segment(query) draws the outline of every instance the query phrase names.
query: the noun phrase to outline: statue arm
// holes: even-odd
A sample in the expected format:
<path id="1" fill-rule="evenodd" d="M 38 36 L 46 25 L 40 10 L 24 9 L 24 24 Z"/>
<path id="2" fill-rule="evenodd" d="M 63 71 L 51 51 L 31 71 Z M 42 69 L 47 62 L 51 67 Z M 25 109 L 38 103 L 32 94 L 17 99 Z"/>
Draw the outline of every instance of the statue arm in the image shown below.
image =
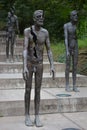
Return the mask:
<path id="1" fill-rule="evenodd" d="M 19 24 L 17 16 L 15 16 L 16 20 L 16 27 L 18 31 L 19 34 Z"/>
<path id="2" fill-rule="evenodd" d="M 24 43 L 23 56 L 23 75 L 24 79 L 26 79 L 28 74 L 27 62 L 27 58 L 28 52 L 27 53 L 28 43 L 28 32 L 25 28 L 24 33 Z"/>
<path id="3" fill-rule="evenodd" d="M 51 69 L 53 80 L 55 77 L 54 66 L 53 61 L 53 57 L 52 52 L 50 48 L 50 45 L 49 34 L 47 30 L 46 35 L 46 43 L 45 43 L 48 57 L 50 64 L 50 71 Z"/>
<path id="4" fill-rule="evenodd" d="M 9 19 L 7 17 L 6 22 L 6 31 L 8 31 L 9 23 Z"/>
<path id="5" fill-rule="evenodd" d="M 69 51 L 68 44 L 68 33 L 67 28 L 67 24 L 65 24 L 64 27 L 64 33 L 65 41 L 66 51 L 67 55 L 69 55 Z"/>

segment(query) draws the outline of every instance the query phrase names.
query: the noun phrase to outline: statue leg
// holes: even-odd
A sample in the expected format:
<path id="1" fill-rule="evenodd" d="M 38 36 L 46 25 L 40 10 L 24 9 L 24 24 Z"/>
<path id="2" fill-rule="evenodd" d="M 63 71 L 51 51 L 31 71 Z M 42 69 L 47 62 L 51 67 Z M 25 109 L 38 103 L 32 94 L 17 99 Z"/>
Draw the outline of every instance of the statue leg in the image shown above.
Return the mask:
<path id="1" fill-rule="evenodd" d="M 31 71 L 31 67 L 29 67 L 29 76 L 25 83 L 25 125 L 28 126 L 33 126 L 33 124 L 30 118 L 30 100 L 31 92 L 32 82 L 32 78 L 33 72 Z"/>
<path id="2" fill-rule="evenodd" d="M 6 45 L 6 56 L 8 62 L 9 56 L 9 38 L 7 38 Z"/>
<path id="3" fill-rule="evenodd" d="M 16 33 L 12 32 L 11 45 L 11 51 L 10 49 L 11 53 L 11 60 L 13 63 L 14 51 L 14 46 L 15 38 L 15 34 Z"/>
<path id="4" fill-rule="evenodd" d="M 66 85 L 65 90 L 69 92 L 70 91 L 69 82 L 69 77 L 70 65 L 71 59 L 70 61 L 70 56 L 68 57 L 66 57 L 66 66 L 65 75 Z"/>
<path id="5" fill-rule="evenodd" d="M 77 68 L 78 56 L 77 52 L 75 52 L 75 53 L 72 57 L 72 73 L 73 85 L 73 91 L 78 92 L 79 92 L 79 91 L 76 86 L 76 78 Z"/>
<path id="6" fill-rule="evenodd" d="M 41 64 L 37 65 L 37 66 L 35 74 L 35 101 L 34 99 L 35 105 L 35 123 L 37 127 L 42 127 L 42 124 L 39 118 L 39 114 L 40 100 L 40 93 L 42 80 L 43 68 L 43 64 Z"/>

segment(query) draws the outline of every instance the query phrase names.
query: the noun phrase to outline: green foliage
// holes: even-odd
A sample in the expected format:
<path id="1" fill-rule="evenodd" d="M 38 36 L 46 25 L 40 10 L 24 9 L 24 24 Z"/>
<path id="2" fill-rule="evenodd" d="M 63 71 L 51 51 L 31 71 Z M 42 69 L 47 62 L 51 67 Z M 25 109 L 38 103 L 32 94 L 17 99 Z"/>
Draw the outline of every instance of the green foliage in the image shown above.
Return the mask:
<path id="1" fill-rule="evenodd" d="M 78 41 L 78 44 L 79 50 L 83 48 L 87 48 L 87 38 L 83 39 L 79 39 Z"/>
<path id="2" fill-rule="evenodd" d="M 0 0 L 0 21 L 5 22 L 6 22 L 7 12 L 9 11 L 10 7 L 14 5 L 16 9 L 16 15 L 18 16 L 19 22 L 19 26 L 21 34 L 23 34 L 24 28 L 31 26 L 33 23 L 32 15 L 35 10 L 40 9 L 44 10 L 45 17 L 44 26 L 46 28 L 47 28 L 50 34 L 50 36 L 52 40 L 55 39 L 59 40 L 63 39 L 63 27 L 64 23 L 68 22 L 70 20 L 69 15 L 70 11 L 74 10 L 74 9 L 78 10 L 79 17 L 78 30 L 78 34 L 80 38 L 84 35 L 85 35 L 87 29 L 86 28 L 84 32 L 84 26 L 86 27 L 84 23 L 87 21 L 87 1 L 85 0 L 66 0 L 68 1 L 62 0 L 63 1 L 59 0 Z M 0 30 L 2 27 L 3 26 L 0 26 Z"/>
<path id="3" fill-rule="evenodd" d="M 67 62 L 66 61 L 65 53 L 63 54 L 61 54 L 58 58 L 58 62 L 63 63 Z"/>
<path id="4" fill-rule="evenodd" d="M 52 43 L 51 46 L 53 54 L 54 60 L 62 63 L 65 63 L 65 59 L 66 61 L 65 56 L 65 51 L 66 53 L 64 42 L 63 41 L 59 42 L 56 41 Z M 82 41 L 82 39 L 78 39 L 78 41 L 79 53 L 83 50 L 85 49 L 86 53 L 87 51 L 87 38 L 83 39 Z"/>
<path id="5" fill-rule="evenodd" d="M 5 22 L 0 21 L 0 30 L 6 29 L 5 28 Z"/>
<path id="6" fill-rule="evenodd" d="M 82 39 L 85 39 L 83 38 L 87 37 L 87 19 L 86 18 L 80 21 L 80 26 L 78 32 L 78 37 Z"/>
<path id="7" fill-rule="evenodd" d="M 65 55 L 65 46 L 63 42 L 55 42 L 51 44 L 52 52 L 53 52 L 53 56 L 55 61 L 60 61 L 60 59 L 62 63 L 64 61 L 62 60 Z"/>
<path id="8" fill-rule="evenodd" d="M 81 67 L 78 67 L 78 73 L 81 74 L 87 75 L 87 61 L 84 62 L 84 63 L 79 66 Z"/>

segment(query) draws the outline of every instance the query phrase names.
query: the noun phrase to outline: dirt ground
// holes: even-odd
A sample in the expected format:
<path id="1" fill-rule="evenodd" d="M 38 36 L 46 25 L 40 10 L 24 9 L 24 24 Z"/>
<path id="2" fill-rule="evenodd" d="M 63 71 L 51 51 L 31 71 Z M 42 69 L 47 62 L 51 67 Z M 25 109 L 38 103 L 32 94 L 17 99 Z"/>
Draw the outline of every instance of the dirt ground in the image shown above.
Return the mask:
<path id="1" fill-rule="evenodd" d="M 87 48 L 84 49 L 80 50 L 79 51 L 78 64 L 78 73 L 85 75 L 87 75 Z"/>

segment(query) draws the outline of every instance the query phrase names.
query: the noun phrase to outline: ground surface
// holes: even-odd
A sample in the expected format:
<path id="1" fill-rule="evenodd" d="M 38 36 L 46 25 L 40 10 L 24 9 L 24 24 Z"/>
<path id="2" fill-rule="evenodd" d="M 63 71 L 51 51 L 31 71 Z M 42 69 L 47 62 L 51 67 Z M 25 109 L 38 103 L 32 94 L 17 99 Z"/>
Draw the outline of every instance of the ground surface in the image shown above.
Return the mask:
<path id="1" fill-rule="evenodd" d="M 78 71 L 80 74 L 87 75 L 87 48 L 80 50 L 79 54 L 78 65 Z"/>

